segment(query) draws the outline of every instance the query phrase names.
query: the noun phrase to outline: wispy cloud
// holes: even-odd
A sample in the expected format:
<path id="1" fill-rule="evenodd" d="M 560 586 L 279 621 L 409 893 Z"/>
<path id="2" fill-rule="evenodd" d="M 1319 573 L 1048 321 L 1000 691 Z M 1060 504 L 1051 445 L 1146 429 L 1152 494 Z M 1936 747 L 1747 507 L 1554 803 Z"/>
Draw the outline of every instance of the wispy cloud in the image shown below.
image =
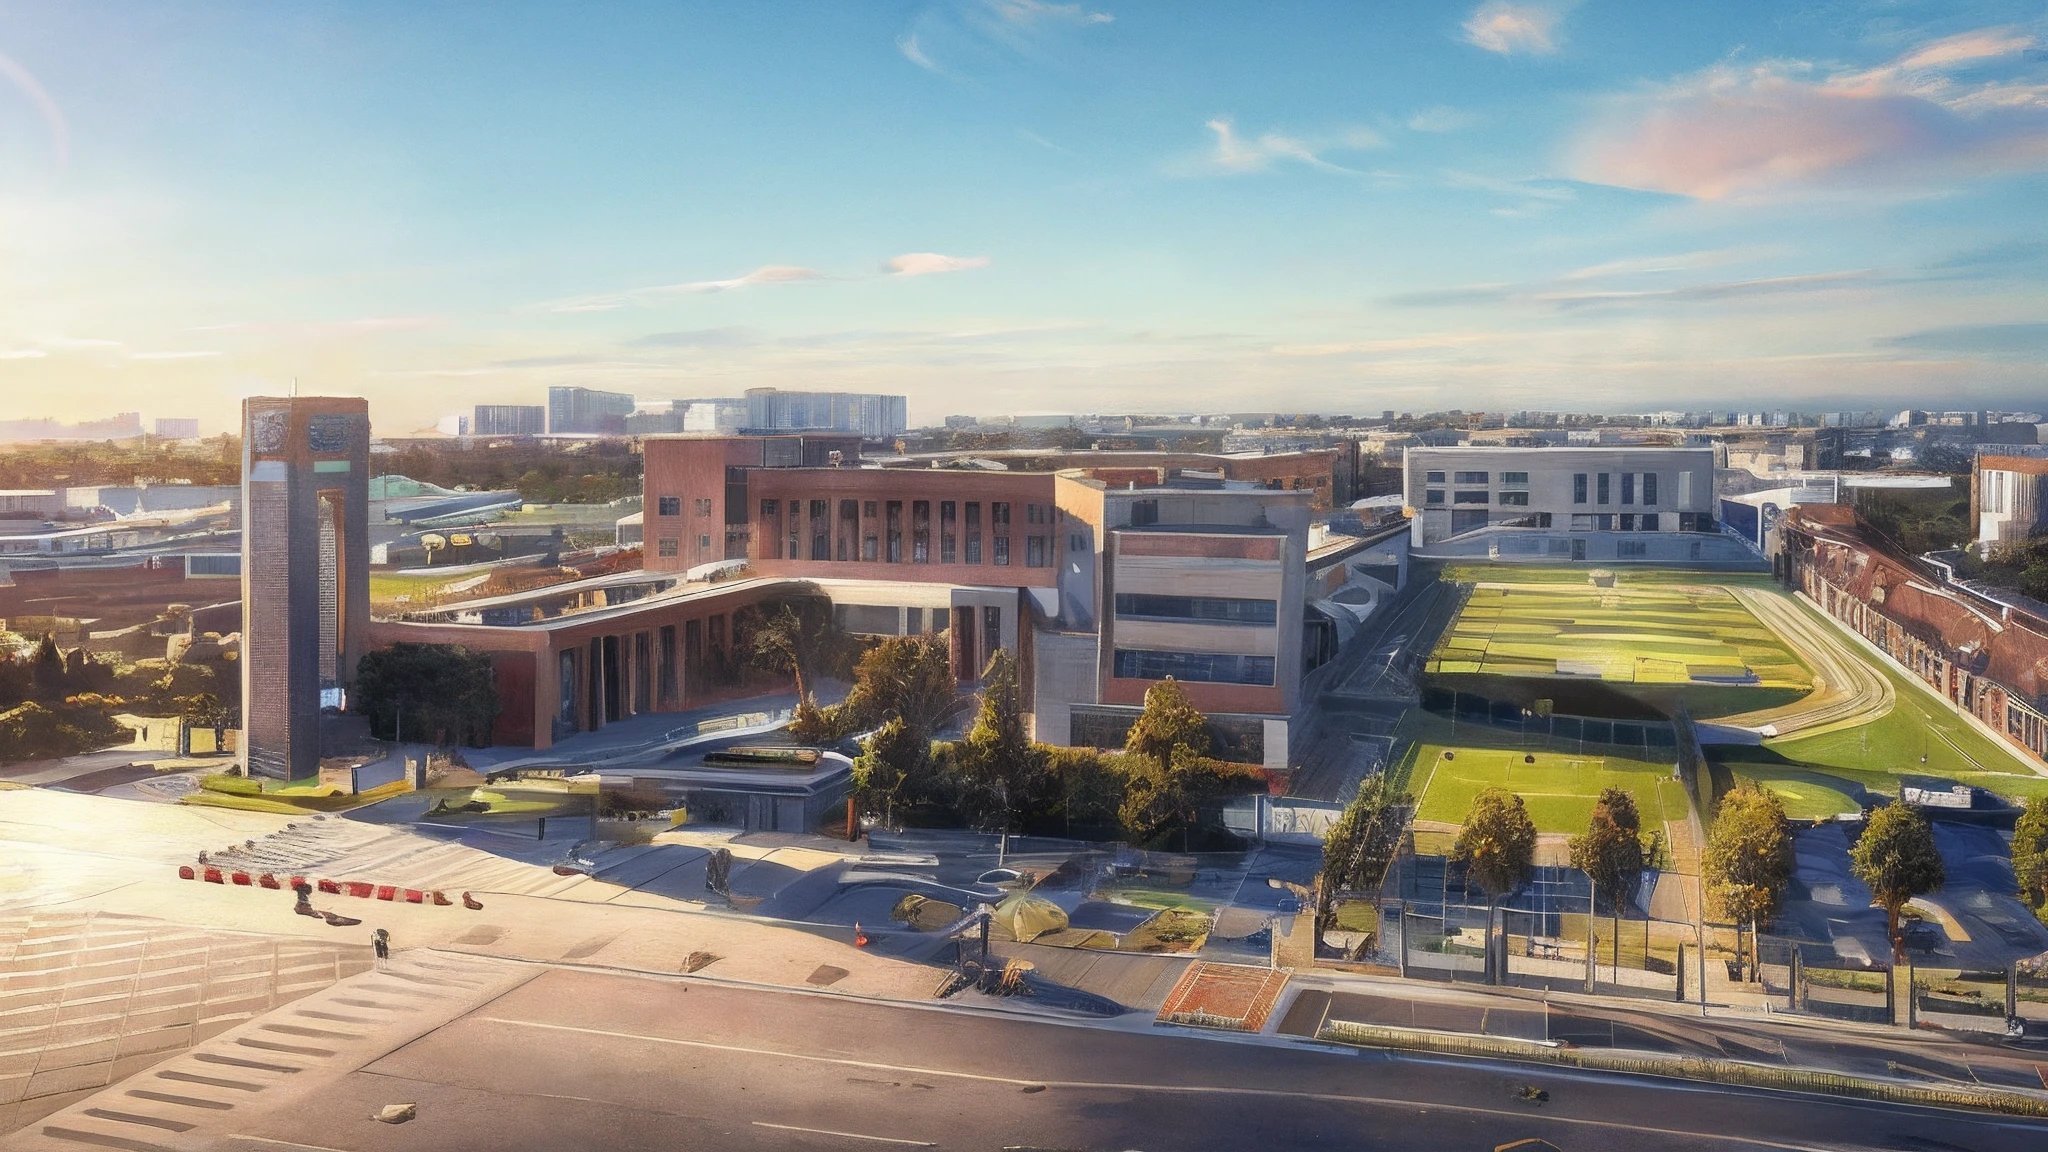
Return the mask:
<path id="1" fill-rule="evenodd" d="M 2018 323 L 1940 327 L 1901 335 L 1882 341 L 1884 346 L 1905 351 L 2033 360 L 2048 360 L 2048 322 L 2019 322 Z"/>
<path id="2" fill-rule="evenodd" d="M 1240 135 L 1230 117 L 1216 117 L 1204 124 L 1215 135 L 1215 146 L 1206 163 L 1211 170 L 1234 174 L 1265 171 L 1277 162 L 1294 162 L 1324 171 L 1349 175 L 1364 175 L 1358 170 L 1333 163 L 1318 154 L 1320 150 L 1357 150 L 1384 146 L 1385 140 L 1370 128 L 1354 127 L 1323 140 L 1310 141 L 1272 132 L 1251 136 Z"/>
<path id="3" fill-rule="evenodd" d="M 786 265 L 765 265 L 738 277 L 655 286 L 608 294 L 582 296 L 555 301 L 542 306 L 547 310 L 562 313 L 605 312 L 641 304 L 666 296 L 715 293 L 756 286 L 796 283 L 826 279 L 825 273 L 806 267 Z"/>
<path id="4" fill-rule="evenodd" d="M 964 257 L 925 252 L 898 255 L 885 262 L 884 268 L 891 276 L 910 277 L 984 268 L 991 264 L 991 258 L 984 256 Z"/>
<path id="5" fill-rule="evenodd" d="M 58 104 L 27 69 L 5 55 L 0 55 L 0 73 L 17 88 L 36 110 L 48 130 L 57 169 L 61 172 L 68 166 L 69 148 L 69 131 L 67 122 Z"/>
<path id="6" fill-rule="evenodd" d="M 734 327 L 669 331 L 646 334 L 627 342 L 629 346 L 643 348 L 723 348 L 736 347 L 750 342 L 752 336 L 746 329 Z"/>
<path id="7" fill-rule="evenodd" d="M 1405 123 L 1411 131 L 1429 133 L 1447 133 L 1459 131 L 1478 122 L 1478 118 L 1475 114 L 1452 107 L 1439 105 L 1421 110 L 1410 115 Z"/>
<path id="8" fill-rule="evenodd" d="M 194 350 L 186 351 L 137 352 L 130 354 L 129 359 L 139 361 L 164 361 L 213 358 L 221 356 L 222 352 L 215 350 Z"/>
<path id="9" fill-rule="evenodd" d="M 13 349 L 15 350 L 0 351 L 0 360 L 15 360 L 38 359 L 46 357 L 49 353 L 42 349 Z"/>
<path id="10" fill-rule="evenodd" d="M 1881 269 L 1851 269 L 1682 284 L 1642 286 L 1640 278 L 1647 274 L 1676 273 L 1764 256 L 1764 251 L 1735 249 L 1700 252 L 1671 257 L 1632 258 L 1571 270 L 1545 280 L 1518 284 L 1486 283 L 1398 294 L 1385 299 L 1386 304 L 1400 307 L 1425 308 L 1509 305 L 1554 310 L 1567 310 L 1638 305 L 1695 304 L 1767 296 L 1809 294 L 1866 289 L 1903 282 L 1912 278 Z M 1619 279 L 1613 286 L 1599 286 L 1594 281 Z"/>
<path id="11" fill-rule="evenodd" d="M 1526 54 L 1545 55 L 1555 53 L 1562 42 L 1559 28 L 1568 5 L 1511 2 L 1507 0 L 1488 0 L 1471 13 L 1463 25 L 1466 42 L 1487 51 L 1502 55 Z"/>
<path id="12" fill-rule="evenodd" d="M 1051 3 L 1044 0 L 943 0 L 921 9 L 895 41 L 900 54 L 917 67 L 959 82 L 980 69 L 1004 59 L 1046 59 L 1076 31 L 1114 23 L 1113 15 L 1079 3 Z"/>
<path id="13" fill-rule="evenodd" d="M 1863 69 L 1826 68 L 1811 62 L 1776 60 L 1745 67 L 1724 65 L 1617 98 L 1572 144 L 1567 163 L 1572 175 L 1588 182 L 1677 194 L 1704 200 L 1752 200 L 1818 190 L 1936 187 L 1991 173 L 2048 169 L 2048 85 L 2028 83 L 2019 51 L 2035 42 L 2032 37 L 2009 29 L 1986 29 L 1920 44 L 1885 65 Z"/>

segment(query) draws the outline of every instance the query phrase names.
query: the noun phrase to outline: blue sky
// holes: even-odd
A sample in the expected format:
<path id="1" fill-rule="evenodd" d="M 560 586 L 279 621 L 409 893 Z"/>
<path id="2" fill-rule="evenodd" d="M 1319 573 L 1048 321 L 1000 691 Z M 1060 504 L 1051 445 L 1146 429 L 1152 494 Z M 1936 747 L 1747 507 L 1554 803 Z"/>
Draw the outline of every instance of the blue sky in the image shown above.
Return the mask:
<path id="1" fill-rule="evenodd" d="M 759 385 L 905 392 L 919 421 L 955 412 L 1785 407 L 2042 404 L 2048 370 L 2048 8 L 2016 3 L 1153 4 L 967 0 L 954 3 L 540 5 L 0 3 L 0 413 L 73 418 L 129 408 L 229 425 L 238 396 L 287 387 L 369 395 L 379 428 L 404 431 L 480 401 L 538 401 L 547 384 L 580 383 L 655 398 L 731 394 Z"/>

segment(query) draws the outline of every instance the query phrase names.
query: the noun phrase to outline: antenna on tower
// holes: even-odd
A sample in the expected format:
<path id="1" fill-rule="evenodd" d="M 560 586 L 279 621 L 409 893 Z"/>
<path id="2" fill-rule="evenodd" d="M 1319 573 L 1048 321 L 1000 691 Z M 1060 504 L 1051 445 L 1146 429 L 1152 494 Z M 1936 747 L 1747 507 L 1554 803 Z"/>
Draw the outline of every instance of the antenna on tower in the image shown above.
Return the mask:
<path id="1" fill-rule="evenodd" d="M 292 379 L 291 397 L 296 398 L 298 394 L 298 379 L 295 375 Z"/>

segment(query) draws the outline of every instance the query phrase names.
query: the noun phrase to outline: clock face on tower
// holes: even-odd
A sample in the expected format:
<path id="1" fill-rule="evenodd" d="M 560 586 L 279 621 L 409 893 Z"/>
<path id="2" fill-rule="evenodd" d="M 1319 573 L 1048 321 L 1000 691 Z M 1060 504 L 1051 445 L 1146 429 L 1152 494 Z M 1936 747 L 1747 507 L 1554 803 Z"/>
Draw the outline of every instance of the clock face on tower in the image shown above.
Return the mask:
<path id="1" fill-rule="evenodd" d="M 282 410 L 259 411 L 253 417 L 251 433 L 253 451 L 260 453 L 276 453 L 284 450 L 288 429 L 288 413 Z"/>

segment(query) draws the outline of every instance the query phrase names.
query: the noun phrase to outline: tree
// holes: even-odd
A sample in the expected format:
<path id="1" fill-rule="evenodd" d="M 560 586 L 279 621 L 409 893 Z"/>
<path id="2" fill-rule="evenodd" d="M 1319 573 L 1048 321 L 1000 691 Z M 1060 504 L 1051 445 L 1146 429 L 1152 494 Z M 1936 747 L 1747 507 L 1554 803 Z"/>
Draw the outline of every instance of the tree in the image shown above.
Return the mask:
<path id="1" fill-rule="evenodd" d="M 1753 946 L 1756 927 L 1776 914 L 1792 872 L 1791 843 L 1785 827 L 1785 812 L 1776 794 L 1746 780 L 1721 798 L 1702 858 L 1702 878 L 1708 895 L 1723 915 L 1737 923 L 1739 960 L 1741 924 L 1750 925 Z"/>
<path id="2" fill-rule="evenodd" d="M 1478 883 L 1493 904 L 1518 889 L 1530 876 L 1538 833 L 1521 797 L 1498 787 L 1488 787 L 1476 794 L 1454 844 L 1453 858 L 1466 865 L 1469 878 Z"/>
<path id="3" fill-rule="evenodd" d="M 2036 795 L 2029 800 L 2016 825 L 2011 846 L 2011 858 L 2021 894 L 2031 908 L 2039 909 L 2048 904 L 2048 796 Z"/>
<path id="4" fill-rule="evenodd" d="M 1207 753 L 1209 746 L 1206 716 L 1191 704 L 1182 685 L 1171 677 L 1151 686 L 1145 693 L 1143 710 L 1126 735 L 1125 752 L 1151 759 L 1163 769 L 1170 766 L 1175 750 L 1184 747 L 1199 756 Z"/>
<path id="5" fill-rule="evenodd" d="M 45 632 L 32 659 L 31 673 L 35 692 L 38 698 L 47 701 L 61 699 L 67 692 L 66 663 L 55 642 L 53 635 Z"/>
<path id="6" fill-rule="evenodd" d="M 498 711 L 492 666 L 487 655 L 472 653 L 456 645 L 400 643 L 367 654 L 359 661 L 352 710 L 368 716 L 373 733 L 382 739 L 428 738 L 441 745 L 462 741 L 479 747 L 488 743 Z"/>
<path id="7" fill-rule="evenodd" d="M 857 726 L 878 726 L 892 717 L 901 718 L 905 726 L 927 741 L 958 696 L 958 683 L 952 673 L 947 638 L 941 633 L 886 638 L 862 655 L 854 668 L 855 684 L 842 706 Z"/>
<path id="8" fill-rule="evenodd" d="M 1919 812 L 1901 801 L 1874 810 L 1850 855 L 1853 874 L 1871 890 L 1874 903 L 1886 910 L 1888 935 L 1892 943 L 1895 962 L 1904 959 L 1904 948 L 1899 929 L 1900 912 L 1910 899 L 1939 889 L 1945 881 L 1945 870 L 1927 821 Z"/>
<path id="9" fill-rule="evenodd" d="M 1339 891 L 1365 891 L 1378 889 L 1398 847 L 1403 825 L 1401 806 L 1409 803 L 1409 797 L 1391 787 L 1384 773 L 1366 779 L 1355 797 L 1325 835 L 1324 860 L 1316 910 L 1319 929 L 1327 928 L 1334 914 L 1334 898 Z"/>
<path id="10" fill-rule="evenodd" d="M 1638 812 L 1632 793 L 1611 787 L 1604 790 L 1594 806 L 1586 832 L 1569 840 L 1571 864 L 1588 875 L 1597 891 L 1607 893 L 1614 919 L 1613 943 L 1615 963 L 1618 967 L 1619 922 L 1625 902 L 1624 894 L 1635 882 L 1645 867 Z"/>
<path id="11" fill-rule="evenodd" d="M 830 602 L 820 597 L 785 599 L 743 609 L 735 616 L 734 627 L 745 662 L 766 672 L 791 675 L 799 701 L 810 699 L 815 679 L 839 670 L 847 638 L 835 623 Z"/>
<path id="12" fill-rule="evenodd" d="M 1017 823 L 1020 813 L 1029 816 L 1047 813 L 1052 803 L 1044 756 L 1029 740 L 1024 728 L 1016 665 L 1005 650 L 996 650 L 985 670 L 977 720 L 956 749 L 955 762 L 961 773 L 965 803 L 978 822 L 994 824 L 1006 833 Z"/>
<path id="13" fill-rule="evenodd" d="M 1168 760 L 1163 764 L 1147 755 L 1127 754 L 1118 761 L 1124 771 L 1125 791 L 1118 813 L 1130 842 L 1140 845 L 1169 841 L 1177 830 L 1185 851 L 1205 809 L 1223 797 L 1256 788 L 1261 777 L 1257 767 L 1214 760 L 1200 754 L 1188 744 L 1175 745 Z"/>
<path id="14" fill-rule="evenodd" d="M 857 809 L 865 815 L 881 819 L 885 824 L 893 823 L 896 805 L 911 783 L 924 775 L 929 765 L 932 749 L 929 739 L 913 732 L 901 718 L 892 718 L 873 732 L 864 743 L 862 751 L 853 763 L 852 780 Z"/>

